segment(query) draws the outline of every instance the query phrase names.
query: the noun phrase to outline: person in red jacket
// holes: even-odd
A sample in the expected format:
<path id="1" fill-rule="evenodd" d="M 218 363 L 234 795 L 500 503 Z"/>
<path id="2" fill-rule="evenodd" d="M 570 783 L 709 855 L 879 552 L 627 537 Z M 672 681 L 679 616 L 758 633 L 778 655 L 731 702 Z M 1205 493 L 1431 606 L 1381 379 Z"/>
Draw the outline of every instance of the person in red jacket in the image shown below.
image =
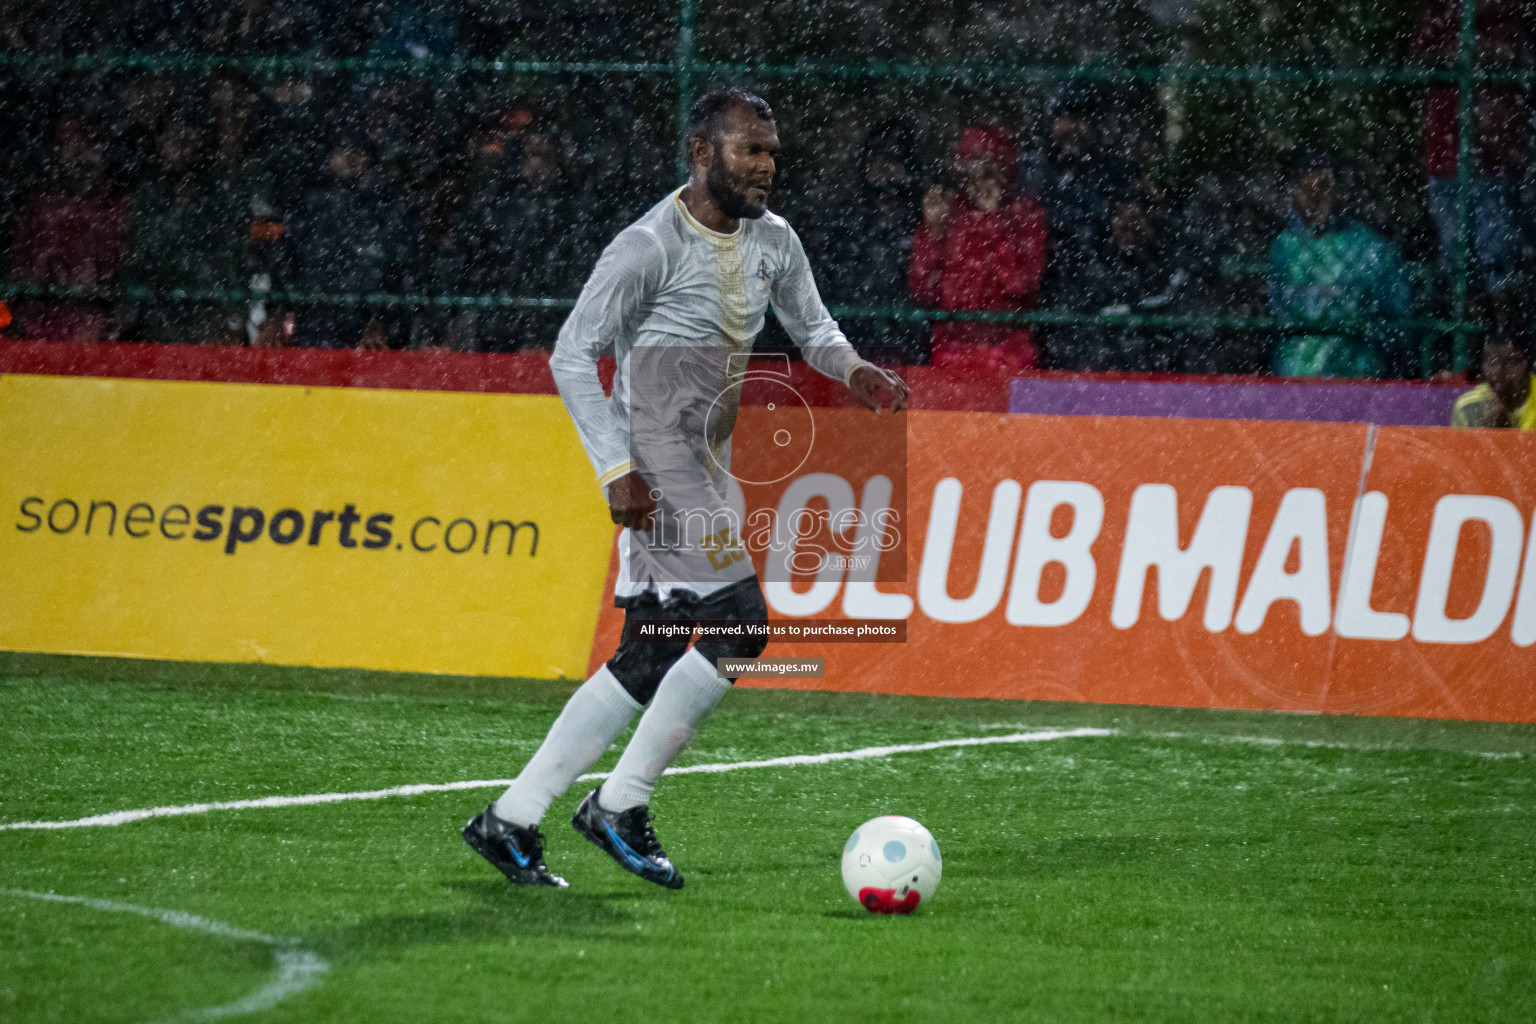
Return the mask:
<path id="1" fill-rule="evenodd" d="M 17 215 L 8 273 L 14 283 L 109 290 L 115 283 L 126 236 L 129 197 L 106 176 L 106 141 L 92 123 L 68 115 L 58 124 L 52 171 L 28 196 Z M 15 299 L 15 312 L 22 336 L 28 339 L 98 341 L 109 340 L 115 328 L 108 301 L 52 298 Z"/>
<path id="2" fill-rule="evenodd" d="M 924 200 L 923 219 L 915 233 L 909 270 L 909 289 L 916 303 L 943 310 L 988 311 L 1026 311 L 1033 308 L 1045 265 L 1047 230 L 1044 212 L 1032 199 L 1011 194 L 1017 168 L 1017 151 L 1004 128 L 988 126 L 965 128 L 956 147 L 955 166 L 965 182 L 958 194 L 936 184 Z M 931 361 L 935 367 L 956 366 L 997 367 L 1018 371 L 1036 366 L 1039 352 L 1028 329 L 1016 325 L 949 321 L 933 324 Z"/>
<path id="3" fill-rule="evenodd" d="M 1495 317 L 1509 317 L 1516 296 L 1524 290 L 1521 275 L 1520 181 L 1525 172 L 1531 111 L 1527 89 L 1517 81 L 1485 83 L 1473 89 L 1472 189 L 1469 199 L 1471 257 Z M 1427 90 L 1424 108 L 1424 162 L 1428 185 L 1428 203 L 1441 245 L 1442 258 L 1447 269 L 1454 265 L 1458 242 L 1457 175 L 1460 144 L 1460 93 L 1454 84 L 1436 83 Z M 1536 56 L 1536 3 L 1532 0 L 1479 0 L 1475 13 L 1475 56 L 1481 68 L 1491 71 L 1529 70 Z M 1451 69 L 1460 55 L 1462 0 L 1425 0 L 1413 50 L 1421 63 Z"/>

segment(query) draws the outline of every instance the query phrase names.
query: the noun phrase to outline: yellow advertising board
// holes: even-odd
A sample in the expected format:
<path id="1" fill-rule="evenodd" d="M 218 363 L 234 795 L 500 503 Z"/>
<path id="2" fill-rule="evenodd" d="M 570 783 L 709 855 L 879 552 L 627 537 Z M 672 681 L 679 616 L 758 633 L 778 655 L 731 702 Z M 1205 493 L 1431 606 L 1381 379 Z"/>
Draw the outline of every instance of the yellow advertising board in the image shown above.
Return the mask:
<path id="1" fill-rule="evenodd" d="M 556 396 L 487 394 L 6 375 L 0 384 L 0 649 L 554 678 L 585 675 L 614 530 L 574 430 Z"/>

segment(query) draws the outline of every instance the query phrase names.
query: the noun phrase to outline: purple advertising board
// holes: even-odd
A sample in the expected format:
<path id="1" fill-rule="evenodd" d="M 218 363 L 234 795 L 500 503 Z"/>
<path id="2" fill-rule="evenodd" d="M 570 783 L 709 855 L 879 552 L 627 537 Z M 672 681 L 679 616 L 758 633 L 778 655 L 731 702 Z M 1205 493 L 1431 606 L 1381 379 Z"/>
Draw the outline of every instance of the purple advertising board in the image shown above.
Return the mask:
<path id="1" fill-rule="evenodd" d="M 1045 376 L 1015 378 L 1011 383 L 1009 412 L 1028 414 L 1347 422 L 1400 426 L 1448 426 L 1453 403 L 1469 387 L 1464 383 L 1393 382 L 1231 379 L 1165 380 Z"/>

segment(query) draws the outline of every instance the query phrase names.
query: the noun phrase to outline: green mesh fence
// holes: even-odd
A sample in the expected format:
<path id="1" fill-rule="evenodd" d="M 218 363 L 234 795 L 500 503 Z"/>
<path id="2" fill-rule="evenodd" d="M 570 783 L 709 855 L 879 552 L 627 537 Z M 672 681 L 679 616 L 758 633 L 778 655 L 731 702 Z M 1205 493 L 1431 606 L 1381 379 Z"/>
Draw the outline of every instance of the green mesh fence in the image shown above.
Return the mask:
<path id="1" fill-rule="evenodd" d="M 1131 65 L 1052 63 L 797 60 L 772 64 L 701 59 L 696 41 L 697 0 L 677 0 L 675 41 L 670 60 L 607 61 L 587 60 L 242 57 L 156 53 L 0 53 L 0 68 L 20 67 L 89 75 L 120 71 L 204 73 L 230 68 L 257 76 L 289 73 L 397 75 L 431 79 L 468 75 L 496 76 L 625 77 L 667 83 L 675 94 L 675 118 L 680 125 L 700 88 L 727 81 L 798 83 L 813 88 L 817 82 L 902 82 L 961 87 L 1049 85 L 1067 80 L 1162 83 L 1186 86 L 1242 84 L 1293 89 L 1316 87 L 1457 85 L 1459 129 L 1455 214 L 1457 235 L 1451 271 L 1448 316 L 1415 316 L 1390 324 L 1419 333 L 1421 370 L 1428 376 L 1440 357 L 1435 338 L 1451 338 L 1450 367 L 1460 372 L 1468 366 L 1471 337 L 1482 328 L 1471 315 L 1471 198 L 1475 174 L 1473 118 L 1474 85 L 1485 83 L 1536 85 L 1536 70 L 1479 67 L 1475 32 L 1476 0 L 1462 3 L 1457 58 L 1450 66 L 1428 67 L 1397 63 L 1320 66 L 1309 63 L 1221 64 L 1190 60 Z M 573 305 L 573 297 L 493 294 L 360 293 L 243 289 L 86 289 L 5 282 L 0 287 L 3 296 L 140 302 L 229 304 L 269 302 L 291 305 L 392 309 L 566 310 Z M 1228 332 L 1294 333 L 1324 328 L 1333 333 L 1359 331 L 1370 325 L 1362 321 L 1283 322 L 1264 316 L 1211 313 L 1112 315 L 1042 309 L 1032 312 L 950 312 L 900 305 L 831 304 L 831 312 L 839 318 L 910 322 L 963 321 L 1118 329 L 1143 327 L 1176 329 L 1201 334 Z M 688 173 L 680 146 L 675 163 L 679 181 Z"/>

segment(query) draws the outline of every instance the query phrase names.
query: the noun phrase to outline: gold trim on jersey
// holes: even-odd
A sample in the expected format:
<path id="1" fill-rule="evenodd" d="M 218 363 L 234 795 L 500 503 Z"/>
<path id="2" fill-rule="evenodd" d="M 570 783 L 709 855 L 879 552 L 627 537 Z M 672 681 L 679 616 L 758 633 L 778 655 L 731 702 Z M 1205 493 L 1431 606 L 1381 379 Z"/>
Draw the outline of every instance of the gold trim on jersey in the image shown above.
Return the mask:
<path id="1" fill-rule="evenodd" d="M 610 469 L 598 477 L 599 486 L 604 486 L 633 471 L 636 467 L 631 459 Z"/>
<path id="2" fill-rule="evenodd" d="M 749 308 L 740 242 L 744 235 L 745 221 L 739 221 L 735 232 L 728 234 L 713 230 L 699 222 L 686 207 L 680 188 L 673 193 L 673 199 L 688 225 L 711 242 L 716 273 L 721 315 L 721 337 L 730 354 L 727 358 L 729 383 L 719 398 L 717 418 L 713 424 L 707 442 L 717 465 L 722 461 L 725 447 L 731 437 L 738 414 L 741 388 L 741 374 L 745 369 L 745 360 L 755 336 L 749 329 Z"/>
<path id="3" fill-rule="evenodd" d="M 744 226 L 743 222 L 738 221 L 737 229 L 731 233 L 722 233 L 709 228 L 697 220 L 687 208 L 686 204 L 681 199 L 681 192 L 686 185 L 674 191 L 673 196 L 674 201 L 689 225 L 708 237 L 715 239 L 735 239 L 740 237 Z"/>

